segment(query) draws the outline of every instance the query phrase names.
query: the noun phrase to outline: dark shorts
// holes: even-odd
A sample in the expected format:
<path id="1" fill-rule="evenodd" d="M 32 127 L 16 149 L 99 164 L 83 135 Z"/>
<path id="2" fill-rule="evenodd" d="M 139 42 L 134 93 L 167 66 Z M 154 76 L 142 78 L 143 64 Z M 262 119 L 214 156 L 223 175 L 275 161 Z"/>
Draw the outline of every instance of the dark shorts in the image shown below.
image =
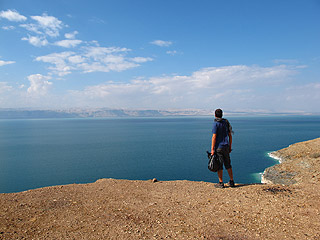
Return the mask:
<path id="1" fill-rule="evenodd" d="M 227 170 L 228 169 L 232 168 L 231 163 L 229 152 L 229 147 L 224 147 L 226 148 L 218 148 L 216 152 L 217 155 L 220 162 L 219 170 L 222 170 L 223 168 L 223 164 Z"/>

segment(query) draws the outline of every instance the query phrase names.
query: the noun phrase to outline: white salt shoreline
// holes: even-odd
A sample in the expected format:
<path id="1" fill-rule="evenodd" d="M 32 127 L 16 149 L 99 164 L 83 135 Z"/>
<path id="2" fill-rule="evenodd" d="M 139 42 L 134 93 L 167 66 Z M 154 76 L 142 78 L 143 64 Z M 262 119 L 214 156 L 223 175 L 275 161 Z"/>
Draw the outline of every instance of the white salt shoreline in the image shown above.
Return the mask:
<path id="1" fill-rule="evenodd" d="M 283 161 L 280 157 L 279 157 L 275 155 L 276 151 L 273 152 L 270 152 L 267 154 L 269 157 L 274 159 L 278 161 L 280 165 Z M 261 183 L 264 184 L 271 184 L 272 182 L 264 178 L 266 177 L 264 177 L 266 170 L 268 169 L 267 167 L 261 175 Z"/>
<path id="2" fill-rule="evenodd" d="M 283 161 L 280 157 L 275 155 L 276 152 L 271 152 L 267 154 L 269 155 L 268 156 L 278 161 L 280 162 L 278 163 L 282 163 Z"/>

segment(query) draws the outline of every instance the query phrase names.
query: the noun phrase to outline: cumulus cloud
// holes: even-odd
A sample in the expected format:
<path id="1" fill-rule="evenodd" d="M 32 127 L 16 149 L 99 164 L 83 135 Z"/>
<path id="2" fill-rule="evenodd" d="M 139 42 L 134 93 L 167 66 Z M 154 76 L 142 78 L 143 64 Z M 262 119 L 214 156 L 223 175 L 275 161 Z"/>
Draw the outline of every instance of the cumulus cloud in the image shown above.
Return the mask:
<path id="1" fill-rule="evenodd" d="M 172 43 L 171 41 L 157 40 L 153 40 L 155 41 L 150 42 L 151 44 L 156 45 L 162 47 L 167 47 L 173 44 Z"/>
<path id="2" fill-rule="evenodd" d="M 15 10 L 8 10 L 6 11 L 1 11 L 0 14 L 0 18 L 4 18 L 10 21 L 19 22 L 24 21 L 28 20 L 26 19 L 28 18 L 20 14 Z"/>
<path id="3" fill-rule="evenodd" d="M 127 53 L 132 50 L 126 48 L 112 47 L 95 47 L 82 47 L 80 53 L 73 52 L 67 51 L 69 52 L 54 53 L 44 56 L 37 57 L 35 61 L 40 61 L 48 63 L 52 65 L 48 68 L 55 74 L 62 76 L 69 74 L 73 71 L 81 71 L 86 73 L 93 72 L 106 72 L 115 71 L 119 72 L 124 71 L 128 69 L 138 67 L 142 63 L 144 63 L 148 61 L 152 61 L 152 58 L 138 57 L 131 58 L 127 57 Z"/>
<path id="4" fill-rule="evenodd" d="M 29 32 L 28 37 L 24 37 L 20 39 L 27 41 L 32 45 L 38 47 L 46 46 L 49 45 L 49 41 L 46 39 L 51 38 L 55 38 L 59 36 L 60 35 L 59 31 L 65 26 L 59 19 L 53 16 L 49 16 L 45 13 L 40 16 L 31 16 L 29 21 L 25 23 L 18 25 L 23 28 L 24 28 Z M 58 45 L 66 47 L 71 47 L 77 45 L 78 43 L 73 41 L 71 42 L 66 41 L 66 42 L 61 41 L 56 43 Z"/>
<path id="5" fill-rule="evenodd" d="M 96 46 L 92 46 L 90 47 L 86 47 L 84 48 L 85 52 L 85 56 L 92 58 L 95 60 L 102 60 L 102 62 L 104 58 L 110 54 L 119 53 L 126 53 L 130 51 L 131 51 L 131 49 L 116 47 L 104 47 Z"/>
<path id="6" fill-rule="evenodd" d="M 33 23 L 21 24 L 20 26 L 27 29 L 29 31 L 46 36 L 54 37 L 58 37 L 59 36 L 59 32 L 64 26 L 64 24 L 58 19 L 56 17 L 50 16 L 44 13 L 42 16 L 31 16 L 31 19 L 35 21 L 35 23 Z"/>
<path id="7" fill-rule="evenodd" d="M 66 59 L 72 64 L 77 64 L 85 62 L 85 58 L 81 57 L 83 56 L 77 55 L 72 55 L 74 56 L 70 56 Z"/>
<path id="8" fill-rule="evenodd" d="M 14 61 L 6 61 L 0 60 L 0 67 L 6 65 L 13 64 L 16 62 Z"/>
<path id="9" fill-rule="evenodd" d="M 35 33 L 41 35 L 43 35 L 43 32 L 41 32 L 37 24 L 31 23 L 27 24 L 21 24 L 20 27 L 22 27 L 29 31 L 30 32 Z"/>
<path id="10" fill-rule="evenodd" d="M 13 26 L 4 26 L 0 28 L 3 28 L 1 29 L 8 30 L 12 30 L 16 28 Z"/>
<path id="11" fill-rule="evenodd" d="M 20 40 L 28 41 L 31 45 L 38 47 L 40 47 L 48 45 L 49 43 L 45 37 L 39 36 L 27 36 L 29 37 L 25 37 Z"/>
<path id="12" fill-rule="evenodd" d="M 153 59 L 149 57 L 145 58 L 146 57 L 135 57 L 130 59 L 134 62 L 141 63 L 142 63 L 150 61 L 153 61 Z"/>
<path id="13" fill-rule="evenodd" d="M 63 25 L 62 21 L 61 21 L 55 17 L 51 16 L 46 15 L 48 14 L 44 14 L 41 16 L 31 16 L 32 19 L 36 21 L 37 21 L 38 25 L 37 27 L 40 29 L 41 29 L 48 35 L 52 37 L 56 37 L 59 36 L 59 29 L 62 29 Z"/>
<path id="14" fill-rule="evenodd" d="M 119 72 L 124 71 L 131 68 L 138 67 L 139 65 L 132 62 L 128 62 L 124 60 L 120 60 L 122 61 L 115 62 L 113 63 L 111 62 L 107 64 L 103 64 L 98 62 L 86 63 L 81 64 L 80 67 L 83 71 L 88 73 L 93 72 L 106 72 L 115 71 Z"/>
<path id="15" fill-rule="evenodd" d="M 75 38 L 79 31 L 71 31 L 64 34 L 65 39 L 49 42 L 51 38 L 56 38 L 60 35 L 60 31 L 65 25 L 57 18 L 45 13 L 41 15 L 29 17 L 29 21 L 18 26 L 25 28 L 28 32 L 28 36 L 21 37 L 21 40 L 26 41 L 30 44 L 36 47 L 42 47 L 52 45 L 68 48 L 73 48 L 75 52 L 67 52 L 53 53 L 43 56 L 38 56 L 35 60 L 39 62 L 44 62 L 49 64 L 48 70 L 52 71 L 48 74 L 56 74 L 59 76 L 64 76 L 73 72 L 74 71 L 80 71 L 85 73 L 94 72 L 106 72 L 115 71 L 120 72 L 137 67 L 146 62 L 154 60 L 149 57 L 133 56 L 128 56 L 132 49 L 121 47 L 103 47 L 99 46 L 98 42 L 94 41 L 94 45 L 90 45 L 79 47 L 84 41 Z M 1 13 L 6 17 L 9 12 L 12 16 L 12 12 L 7 11 L 5 16 L 5 12 Z M 169 42 L 157 42 L 163 45 L 169 44 Z M 1 62 L 1 65 L 10 64 L 5 62 Z M 19 14 L 16 11 L 15 14 Z"/>
<path id="16" fill-rule="evenodd" d="M 55 42 L 54 45 L 61 46 L 61 47 L 70 48 L 75 47 L 83 42 L 81 40 L 71 39 L 65 39 L 67 40 L 63 40 Z"/>
<path id="17" fill-rule="evenodd" d="M 65 34 L 65 38 L 70 39 L 74 39 L 75 37 L 78 33 L 77 31 L 73 31 L 75 32 L 67 33 Z"/>
<path id="18" fill-rule="evenodd" d="M 50 77 L 41 75 L 42 74 L 34 74 L 27 77 L 30 83 L 30 87 L 27 90 L 27 92 L 33 96 L 46 95 L 49 89 L 52 85 L 52 82 L 49 82 Z"/>
<path id="19" fill-rule="evenodd" d="M 83 55 L 88 58 L 86 63 L 81 65 L 81 68 L 86 72 L 102 71 L 103 72 L 116 71 L 120 72 L 128 69 L 133 68 L 140 66 L 139 62 L 140 64 L 148 61 L 152 61 L 152 58 L 147 58 L 139 57 L 131 58 L 127 57 L 127 53 L 131 51 L 131 49 L 115 47 L 85 47 Z"/>
<path id="20" fill-rule="evenodd" d="M 53 73 L 59 75 L 59 76 L 63 76 L 71 73 L 71 70 L 75 68 L 70 63 L 70 62 L 69 58 L 76 55 L 75 54 L 74 52 L 62 52 L 60 53 L 53 53 L 45 56 L 41 56 L 36 58 L 36 61 L 40 61 L 54 65 L 49 67 L 49 69 L 53 71 Z"/>
<path id="21" fill-rule="evenodd" d="M 121 83 L 110 82 L 93 86 L 89 86 L 81 91 L 71 91 L 72 96 L 77 99 L 82 99 L 83 102 L 87 101 L 104 102 L 113 103 L 120 107 L 152 107 L 157 108 L 180 107 L 210 107 L 214 104 L 219 104 L 223 103 L 225 105 L 237 103 L 242 107 L 254 102 L 261 94 L 260 89 L 273 88 L 277 89 L 282 83 L 286 79 L 295 74 L 295 70 L 285 66 L 266 67 L 237 65 L 236 66 L 214 67 L 201 69 L 189 75 L 178 75 L 158 77 L 154 77 L 147 79 L 135 79 L 129 82 Z"/>
<path id="22" fill-rule="evenodd" d="M 68 33 L 67 34 L 66 32 L 65 37 L 67 39 L 59 41 L 58 41 L 53 44 L 55 45 L 67 48 L 73 48 L 82 43 L 82 40 L 75 39 L 75 36 L 79 33 L 76 31 Z"/>

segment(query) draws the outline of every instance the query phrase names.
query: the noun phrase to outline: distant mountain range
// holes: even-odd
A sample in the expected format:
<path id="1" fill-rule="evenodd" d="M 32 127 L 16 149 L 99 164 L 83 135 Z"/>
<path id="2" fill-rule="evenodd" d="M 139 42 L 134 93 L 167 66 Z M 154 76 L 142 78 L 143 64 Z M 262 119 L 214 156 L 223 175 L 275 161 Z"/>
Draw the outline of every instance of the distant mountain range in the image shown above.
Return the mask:
<path id="1" fill-rule="evenodd" d="M 42 110 L 20 109 L 0 109 L 0 119 L 21 119 L 44 118 L 95 118 L 118 117 L 154 117 L 177 116 L 206 116 L 214 114 L 212 111 L 200 110 L 138 110 L 116 109 L 89 109 L 71 108 L 73 109 L 53 110 Z"/>
<path id="2" fill-rule="evenodd" d="M 89 109 L 75 108 L 59 110 L 45 110 L 23 109 L 10 109 L 0 109 L 0 119 L 25 119 L 48 118 L 97 118 L 120 117 L 157 117 L 180 116 L 214 116 L 214 110 L 189 109 L 173 110 L 141 110 L 119 109 L 108 109 L 104 108 L 94 109 Z M 319 115 L 317 114 L 311 114 L 300 112 L 273 113 L 262 111 L 227 111 L 226 113 L 228 116 L 233 115 Z"/>

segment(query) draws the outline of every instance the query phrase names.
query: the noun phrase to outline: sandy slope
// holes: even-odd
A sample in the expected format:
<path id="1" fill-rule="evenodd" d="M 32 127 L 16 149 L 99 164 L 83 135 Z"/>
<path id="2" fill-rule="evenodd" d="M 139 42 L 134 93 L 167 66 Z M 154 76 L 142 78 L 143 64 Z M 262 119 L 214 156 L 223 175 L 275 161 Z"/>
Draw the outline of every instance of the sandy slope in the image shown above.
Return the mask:
<path id="1" fill-rule="evenodd" d="M 306 167 L 306 172 L 300 172 L 294 175 L 296 183 L 292 185 L 260 184 L 256 185 L 239 185 L 235 188 L 216 189 L 212 183 L 183 181 L 172 181 L 162 182 L 101 179 L 94 183 L 50 187 L 18 193 L 0 194 L 0 239 L 320 239 L 320 171 L 320 153 L 318 157 L 320 138 L 300 144 L 295 150 L 279 151 L 282 157 L 286 156 L 287 160 L 298 161 L 288 165 L 298 164 L 299 152 L 304 153 L 308 147 L 310 154 L 309 158 L 303 157 L 302 162 L 305 167 L 307 162 L 311 168 Z M 285 169 L 283 164 L 281 171 L 293 172 L 290 167 Z M 302 178 L 305 173 L 308 177 Z"/>

